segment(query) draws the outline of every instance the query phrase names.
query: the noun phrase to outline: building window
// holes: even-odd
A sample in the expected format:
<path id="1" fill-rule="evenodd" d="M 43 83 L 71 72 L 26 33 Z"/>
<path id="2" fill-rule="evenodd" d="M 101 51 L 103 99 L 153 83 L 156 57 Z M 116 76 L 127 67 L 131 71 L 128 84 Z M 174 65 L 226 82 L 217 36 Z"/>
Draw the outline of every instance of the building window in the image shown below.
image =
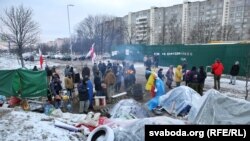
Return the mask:
<path id="1" fill-rule="evenodd" d="M 237 19 L 234 21 L 238 22 L 241 22 L 241 19 Z"/>

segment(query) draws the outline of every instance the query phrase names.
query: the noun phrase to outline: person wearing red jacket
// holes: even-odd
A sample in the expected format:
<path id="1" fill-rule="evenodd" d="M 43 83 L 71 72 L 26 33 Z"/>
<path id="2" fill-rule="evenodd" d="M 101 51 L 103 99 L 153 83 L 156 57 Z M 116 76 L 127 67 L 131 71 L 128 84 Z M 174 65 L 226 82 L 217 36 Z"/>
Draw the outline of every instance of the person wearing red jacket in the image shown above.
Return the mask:
<path id="1" fill-rule="evenodd" d="M 220 90 L 220 79 L 222 74 L 224 70 L 224 66 L 223 65 L 219 59 L 216 59 L 214 64 L 212 66 L 212 72 L 214 75 L 214 89 Z"/>

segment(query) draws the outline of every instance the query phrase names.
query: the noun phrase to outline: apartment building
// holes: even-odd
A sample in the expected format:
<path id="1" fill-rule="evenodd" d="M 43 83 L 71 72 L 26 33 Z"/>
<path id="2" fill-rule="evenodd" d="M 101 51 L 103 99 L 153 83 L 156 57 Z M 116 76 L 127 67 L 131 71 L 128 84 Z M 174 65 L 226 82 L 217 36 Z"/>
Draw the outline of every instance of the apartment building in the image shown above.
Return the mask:
<path id="1" fill-rule="evenodd" d="M 200 23 L 203 23 L 205 28 L 204 30 L 204 34 L 208 40 L 225 40 L 225 37 L 219 34 L 225 33 L 226 28 L 221 28 L 230 26 L 230 30 L 234 36 L 226 39 L 235 40 L 249 40 L 250 36 L 249 34 L 250 24 L 250 0 L 211 0 L 191 2 L 185 0 L 182 4 L 180 4 L 168 7 L 151 7 L 150 9 L 136 12 L 131 12 L 127 15 L 123 17 L 124 22 L 128 25 L 128 34 L 130 35 L 132 43 L 146 43 L 152 45 L 160 44 L 183 43 L 188 43 L 190 37 L 193 29 L 197 28 L 197 26 L 201 26 Z M 123 40 L 127 43 L 128 43 L 128 40 Z M 223 30 L 220 32 L 218 31 Z"/>

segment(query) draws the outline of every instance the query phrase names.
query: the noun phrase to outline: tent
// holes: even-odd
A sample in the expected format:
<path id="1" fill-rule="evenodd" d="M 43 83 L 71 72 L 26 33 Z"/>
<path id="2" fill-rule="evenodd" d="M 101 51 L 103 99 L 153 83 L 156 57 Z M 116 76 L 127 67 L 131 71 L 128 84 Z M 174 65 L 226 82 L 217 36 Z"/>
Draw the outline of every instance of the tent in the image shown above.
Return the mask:
<path id="1" fill-rule="evenodd" d="M 194 124 L 225 124 L 223 125 L 232 124 L 250 124 L 250 102 L 247 101 L 243 99 L 240 99 L 226 96 L 217 91 L 213 89 L 209 90 L 205 94 L 198 103 L 192 107 L 189 113 L 188 118 L 189 122 L 193 123 Z"/>
<path id="2" fill-rule="evenodd" d="M 47 94 L 47 90 L 48 86 L 47 79 L 46 71 L 35 71 L 24 69 L 17 69 L 15 70 L 0 70 L 0 94 L 8 97 L 13 96 L 19 96 L 23 98 L 26 97 L 31 97 L 46 96 Z"/>
<path id="3" fill-rule="evenodd" d="M 159 98 L 159 105 L 163 107 L 169 114 L 173 114 L 175 116 L 182 116 L 187 114 L 192 106 L 197 104 L 201 98 L 201 96 L 195 91 L 189 87 L 185 86 L 181 86 L 173 89 L 166 94 L 164 95 Z"/>

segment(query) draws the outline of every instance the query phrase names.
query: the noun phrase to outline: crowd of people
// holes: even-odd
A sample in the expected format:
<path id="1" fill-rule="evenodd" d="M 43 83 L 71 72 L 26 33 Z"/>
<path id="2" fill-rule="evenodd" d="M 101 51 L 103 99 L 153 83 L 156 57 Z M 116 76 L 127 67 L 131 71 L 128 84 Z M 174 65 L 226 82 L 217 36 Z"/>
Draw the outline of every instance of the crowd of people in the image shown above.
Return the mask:
<path id="1" fill-rule="evenodd" d="M 205 80 L 207 76 L 207 73 L 204 67 L 205 66 L 200 66 L 197 68 L 196 66 L 192 66 L 190 70 L 187 69 L 188 65 L 187 60 L 183 60 L 183 62 L 181 65 L 177 65 L 176 69 L 174 71 L 174 66 L 170 65 L 164 76 L 164 72 L 163 68 L 159 68 L 157 73 L 159 78 L 164 81 L 168 90 L 172 89 L 173 85 L 172 83 L 175 82 L 175 86 L 177 87 L 181 85 L 181 81 L 182 83 L 184 81 L 186 86 L 188 86 L 193 89 L 198 93 L 203 96 L 203 91 Z M 216 59 L 214 63 L 214 64 L 211 65 L 211 73 L 213 74 L 214 78 L 214 89 L 220 90 L 220 80 L 224 70 L 224 67 L 220 59 Z M 230 71 L 230 80 L 229 84 L 235 85 L 236 83 L 236 77 L 239 73 L 239 69 L 240 69 L 239 65 L 239 61 L 236 61 L 234 65 L 232 67 Z M 146 61 L 145 62 L 144 64 L 146 68 L 145 75 L 146 81 L 149 78 L 151 70 L 151 64 Z"/>
<path id="2" fill-rule="evenodd" d="M 76 77 L 74 70 L 74 68 L 67 65 L 64 70 L 64 89 L 68 92 L 66 93 L 69 98 L 69 102 L 71 102 L 72 98 L 75 88 L 76 88 L 78 94 L 79 102 L 79 113 L 88 113 L 89 108 L 93 108 L 93 102 L 94 96 L 105 96 L 107 103 L 111 103 L 111 98 L 115 93 L 119 93 L 121 90 L 121 86 L 123 82 L 125 90 L 130 88 L 136 81 L 136 71 L 133 63 L 125 62 L 120 63 L 116 61 L 112 63 L 109 60 L 107 63 L 100 61 L 98 64 L 94 63 L 91 69 L 86 63 L 82 69 L 81 76 Z M 49 83 L 48 86 L 48 100 L 52 102 L 52 97 L 54 98 L 54 102 L 55 108 L 59 108 L 63 107 L 61 93 L 63 89 L 62 82 L 60 76 L 56 70 L 56 67 L 49 68 L 49 66 L 46 66 L 45 69 L 47 73 L 47 79 Z"/>
<path id="3" fill-rule="evenodd" d="M 126 61 L 121 62 L 115 61 L 113 63 L 109 61 L 106 63 L 102 61 L 97 62 L 99 63 L 94 63 L 91 69 L 86 63 L 81 71 L 81 79 L 79 74 L 76 75 L 72 66 L 66 65 L 64 72 L 64 88 L 67 92 L 66 93 L 69 98 L 69 102 L 72 100 L 73 94 L 76 88 L 78 94 L 79 102 L 79 113 L 87 113 L 89 109 L 93 107 L 93 102 L 94 96 L 105 96 L 107 103 L 111 103 L 111 97 L 116 93 L 121 92 L 121 87 L 123 82 L 125 91 L 131 88 L 136 82 L 136 70 L 133 63 L 125 62 Z M 186 86 L 188 86 L 196 91 L 201 95 L 203 95 L 203 91 L 205 80 L 207 76 L 207 73 L 203 65 L 198 67 L 192 66 L 190 70 L 188 70 L 188 64 L 185 59 L 181 65 L 177 65 L 175 69 L 171 64 L 165 72 L 162 67 L 158 69 L 158 63 L 152 63 L 150 56 L 144 63 L 146 69 L 145 76 L 147 82 L 151 73 L 151 69 L 154 68 L 158 70 L 157 75 L 164 83 L 168 90 L 173 89 L 173 82 L 175 82 L 175 86 L 177 87 L 181 85 L 184 80 Z M 62 100 L 61 93 L 63 89 L 62 82 L 60 76 L 57 72 L 55 66 L 50 69 L 47 65 L 45 69 L 47 73 L 48 85 L 48 100 L 52 102 L 52 96 L 54 99 L 54 103 L 56 109 L 62 107 Z M 220 79 L 224 69 L 222 62 L 218 59 L 216 59 L 214 64 L 211 65 L 212 72 L 214 76 L 214 89 L 220 90 Z M 236 77 L 239 72 L 239 63 L 237 60 L 232 67 L 230 73 L 231 77 L 230 84 L 235 85 L 236 83 Z M 34 67 L 34 72 L 38 69 Z"/>

